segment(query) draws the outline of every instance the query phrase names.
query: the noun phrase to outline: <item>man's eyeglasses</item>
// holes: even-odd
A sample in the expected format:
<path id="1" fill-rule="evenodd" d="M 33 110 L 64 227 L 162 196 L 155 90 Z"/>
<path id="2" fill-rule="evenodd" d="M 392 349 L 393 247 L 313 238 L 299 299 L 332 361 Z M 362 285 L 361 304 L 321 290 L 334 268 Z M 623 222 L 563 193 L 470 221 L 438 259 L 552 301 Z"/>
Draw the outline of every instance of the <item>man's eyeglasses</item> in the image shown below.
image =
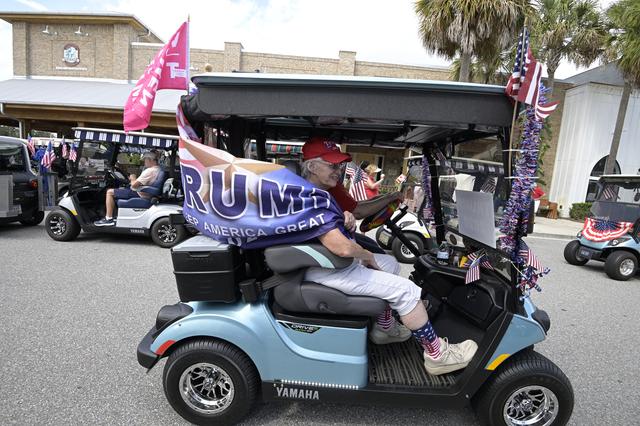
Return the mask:
<path id="1" fill-rule="evenodd" d="M 325 161 L 320 159 L 319 162 L 323 163 L 324 164 L 328 167 L 336 171 L 344 172 L 344 171 L 346 167 L 346 162 L 344 162 L 336 164 Z"/>

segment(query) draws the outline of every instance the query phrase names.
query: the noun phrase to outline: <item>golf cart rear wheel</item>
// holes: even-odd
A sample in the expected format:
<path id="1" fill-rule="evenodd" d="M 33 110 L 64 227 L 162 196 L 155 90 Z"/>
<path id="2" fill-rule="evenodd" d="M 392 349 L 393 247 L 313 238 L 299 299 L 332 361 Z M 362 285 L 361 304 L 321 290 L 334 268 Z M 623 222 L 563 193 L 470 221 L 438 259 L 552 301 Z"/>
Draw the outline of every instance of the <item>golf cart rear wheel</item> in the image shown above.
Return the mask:
<path id="1" fill-rule="evenodd" d="M 565 259 L 569 264 L 581 266 L 586 264 L 589 260 L 584 258 L 579 255 L 580 246 L 580 242 L 577 240 L 573 240 L 566 245 L 564 251 L 564 255 Z"/>
<path id="2" fill-rule="evenodd" d="M 189 342 L 175 350 L 169 358 L 164 368 L 163 379 L 164 392 L 169 402 L 176 412 L 185 419 L 196 424 L 234 424 L 242 419 L 251 409 L 257 394 L 259 381 L 257 372 L 252 362 L 242 351 L 228 343 L 206 339 L 200 339 Z"/>
<path id="3" fill-rule="evenodd" d="M 154 222 L 151 228 L 151 237 L 154 243 L 163 248 L 170 248 L 183 240 L 187 234 L 184 226 L 171 224 L 169 217 L 163 217 Z"/>
<path id="4" fill-rule="evenodd" d="M 415 263 L 417 258 L 400 239 L 396 237 L 393 241 L 392 246 L 392 250 L 395 257 L 399 262 L 406 263 Z M 408 233 L 404 233 L 404 235 L 417 249 L 421 253 L 423 253 L 424 247 L 424 243 L 420 237 L 414 234 Z"/>
<path id="5" fill-rule="evenodd" d="M 605 262 L 605 270 L 608 276 L 613 279 L 623 281 L 629 280 L 630 278 L 634 277 L 638 269 L 638 259 L 634 254 L 621 250 L 610 253 Z"/>
<path id="6" fill-rule="evenodd" d="M 473 406 L 479 419 L 483 425 L 551 426 L 564 425 L 568 422 L 573 410 L 574 398 L 572 387 L 568 379 L 556 365 L 542 355 L 530 350 L 514 356 L 499 368 L 473 399 Z"/>
<path id="7" fill-rule="evenodd" d="M 44 218 L 44 212 L 39 210 L 35 210 L 32 216 L 28 218 L 24 218 L 20 220 L 20 223 L 24 226 L 35 226 L 41 223 Z"/>
<path id="8" fill-rule="evenodd" d="M 48 235 L 53 239 L 57 241 L 69 241 L 74 239 L 77 237 L 81 230 L 80 226 L 76 219 L 68 212 L 62 209 L 57 209 L 50 212 L 47 216 L 45 222 L 45 228 Z"/>

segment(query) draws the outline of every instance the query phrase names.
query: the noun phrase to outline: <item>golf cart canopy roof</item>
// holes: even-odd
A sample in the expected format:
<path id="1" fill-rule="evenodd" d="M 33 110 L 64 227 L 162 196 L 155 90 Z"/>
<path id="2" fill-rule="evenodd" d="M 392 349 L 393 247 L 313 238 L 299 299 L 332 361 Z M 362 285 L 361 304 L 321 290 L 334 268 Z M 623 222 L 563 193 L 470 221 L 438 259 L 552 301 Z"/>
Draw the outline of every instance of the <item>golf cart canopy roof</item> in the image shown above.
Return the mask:
<path id="1" fill-rule="evenodd" d="M 124 131 L 106 129 L 73 127 L 75 139 L 79 141 L 90 141 L 114 143 L 132 145 L 149 148 L 171 149 L 177 145 L 178 137 L 173 135 L 155 134 L 150 133 L 132 132 L 125 133 Z"/>
<path id="2" fill-rule="evenodd" d="M 362 77 L 225 73 L 211 73 L 193 77 L 193 81 L 198 87 L 198 94 L 182 97 L 183 112 L 192 124 L 208 122 L 214 127 L 227 128 L 234 118 L 242 118 L 253 130 L 266 132 L 267 137 L 276 140 L 290 140 L 303 139 L 311 135 L 332 137 L 339 141 L 345 139 L 351 144 L 400 147 L 450 139 L 455 142 L 501 133 L 501 128 L 510 127 L 513 107 L 502 86 L 496 86 L 454 82 Z"/>

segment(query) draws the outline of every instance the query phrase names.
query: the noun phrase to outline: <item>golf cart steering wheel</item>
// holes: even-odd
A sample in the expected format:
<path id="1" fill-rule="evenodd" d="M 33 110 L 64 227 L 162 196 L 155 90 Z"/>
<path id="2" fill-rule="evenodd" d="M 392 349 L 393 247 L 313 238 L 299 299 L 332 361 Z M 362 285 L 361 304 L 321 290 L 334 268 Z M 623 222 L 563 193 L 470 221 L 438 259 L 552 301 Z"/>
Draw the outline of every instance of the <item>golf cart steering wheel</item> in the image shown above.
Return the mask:
<path id="1" fill-rule="evenodd" d="M 401 203 L 397 200 L 394 200 L 378 212 L 363 219 L 360 226 L 360 231 L 364 233 L 376 228 L 384 224 L 387 220 L 391 218 L 395 211 L 397 210 Z"/>

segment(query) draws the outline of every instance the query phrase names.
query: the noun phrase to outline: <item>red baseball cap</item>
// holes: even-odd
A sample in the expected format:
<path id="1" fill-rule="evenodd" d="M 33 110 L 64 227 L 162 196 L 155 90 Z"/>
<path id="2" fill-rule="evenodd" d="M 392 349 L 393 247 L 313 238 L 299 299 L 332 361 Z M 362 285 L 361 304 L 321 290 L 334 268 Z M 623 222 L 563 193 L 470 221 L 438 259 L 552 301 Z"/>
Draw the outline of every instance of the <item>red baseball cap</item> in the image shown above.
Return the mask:
<path id="1" fill-rule="evenodd" d="M 337 164 L 347 161 L 351 161 L 351 155 L 344 153 L 343 154 L 335 143 L 327 139 L 319 137 L 313 137 L 303 145 L 302 151 L 304 161 L 316 158 L 320 158 L 330 163 Z"/>

